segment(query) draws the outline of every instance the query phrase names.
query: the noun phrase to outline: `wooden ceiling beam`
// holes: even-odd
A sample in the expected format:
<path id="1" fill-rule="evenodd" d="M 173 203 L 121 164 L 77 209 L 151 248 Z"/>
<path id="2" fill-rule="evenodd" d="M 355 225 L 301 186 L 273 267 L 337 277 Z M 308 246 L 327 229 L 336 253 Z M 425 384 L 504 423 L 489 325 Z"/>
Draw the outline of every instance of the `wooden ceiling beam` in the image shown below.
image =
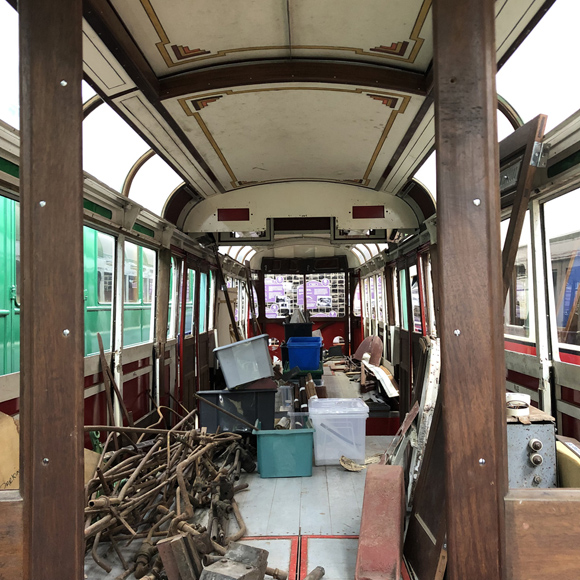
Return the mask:
<path id="1" fill-rule="evenodd" d="M 264 61 L 200 69 L 160 79 L 159 84 L 159 95 L 162 100 L 205 91 L 226 89 L 241 86 L 277 83 L 325 83 L 355 85 L 372 88 L 376 90 L 393 90 L 423 96 L 427 95 L 427 82 L 425 74 L 351 62 L 319 61 L 307 59 L 293 59 L 285 61 Z"/>

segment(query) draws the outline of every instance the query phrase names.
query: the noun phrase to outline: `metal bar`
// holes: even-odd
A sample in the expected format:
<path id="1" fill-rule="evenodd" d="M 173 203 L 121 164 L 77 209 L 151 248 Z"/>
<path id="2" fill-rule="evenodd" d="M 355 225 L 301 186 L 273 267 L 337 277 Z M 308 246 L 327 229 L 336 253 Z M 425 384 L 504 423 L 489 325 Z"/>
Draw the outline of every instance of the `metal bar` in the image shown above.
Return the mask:
<path id="1" fill-rule="evenodd" d="M 23 497 L 24 547 L 23 578 L 53 580 L 82 578 L 84 553 L 83 532 L 83 367 L 84 343 L 83 280 L 83 249 L 82 96 L 82 4 L 80 0 L 23 0 L 19 2 L 21 133 L 21 245 L 22 249 L 21 374 L 21 489 Z M 39 300 L 39 288 L 50 301 Z"/>
<path id="2" fill-rule="evenodd" d="M 445 447 L 446 499 L 448 546 L 448 576 L 450 580 L 505 579 L 504 499 L 508 486 L 504 396 L 505 375 L 502 312 L 502 288 L 500 240 L 499 176 L 496 122 L 494 4 L 492 0 L 435 0 L 433 6 L 437 167 L 440 318 L 439 330 L 441 335 L 443 419 Z"/>

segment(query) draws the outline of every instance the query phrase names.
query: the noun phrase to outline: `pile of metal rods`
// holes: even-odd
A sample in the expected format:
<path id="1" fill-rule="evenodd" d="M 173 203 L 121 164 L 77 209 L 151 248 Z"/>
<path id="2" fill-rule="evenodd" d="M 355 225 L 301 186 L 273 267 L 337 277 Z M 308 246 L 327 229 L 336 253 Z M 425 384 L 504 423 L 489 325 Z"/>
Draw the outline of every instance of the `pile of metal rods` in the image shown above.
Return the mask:
<path id="1" fill-rule="evenodd" d="M 93 427 L 110 431 L 93 478 L 85 485 L 85 535 L 86 545 L 96 563 L 108 573 L 112 570 L 109 563 L 99 556 L 97 551 L 100 541 L 110 541 L 125 571 L 118 579 L 126 578 L 134 572 L 136 578 L 154 579 L 161 578 L 162 565 L 157 555 L 156 541 L 182 533 L 191 534 L 201 554 L 222 553 L 228 544 L 242 537 L 247 531 L 233 494 L 248 486 L 234 484 L 239 479 L 241 469 L 251 473 L 255 468 L 255 462 L 244 444 L 240 435 L 229 433 L 208 434 L 193 429 L 194 410 L 170 430 L 104 427 Z M 131 542 L 138 538 L 144 540 L 133 562 L 126 562 L 118 543 L 127 540 Z M 115 451 L 107 452 L 115 432 L 124 433 L 130 444 Z M 227 527 L 230 512 L 234 514 L 239 528 L 237 533 L 227 536 Z M 208 510 L 208 521 L 205 527 L 193 521 L 200 509 Z M 153 439 L 141 441 L 146 434 L 155 435 Z M 141 433 L 140 440 L 130 439 Z"/>

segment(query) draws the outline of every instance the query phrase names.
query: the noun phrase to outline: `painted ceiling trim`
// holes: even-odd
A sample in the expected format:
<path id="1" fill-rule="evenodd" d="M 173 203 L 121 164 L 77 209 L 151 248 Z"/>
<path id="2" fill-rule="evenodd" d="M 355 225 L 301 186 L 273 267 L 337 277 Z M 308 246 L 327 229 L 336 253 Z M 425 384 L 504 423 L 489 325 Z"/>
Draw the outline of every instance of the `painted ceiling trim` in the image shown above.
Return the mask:
<path id="1" fill-rule="evenodd" d="M 345 229 L 366 229 L 371 228 L 386 229 L 415 230 L 420 226 L 417 217 L 410 206 L 403 200 L 397 197 L 358 186 L 341 183 L 319 182 L 287 182 L 285 183 L 258 185 L 230 192 L 224 196 L 213 196 L 202 201 L 192 208 L 184 221 L 183 230 L 188 233 L 242 231 L 258 231 L 266 229 L 266 220 L 270 218 L 285 217 L 335 217 L 339 227 Z M 352 207 L 356 205 L 385 205 L 385 215 L 384 219 L 352 219 Z M 218 209 L 248 208 L 250 212 L 250 221 L 238 222 L 228 222 L 218 221 Z"/>

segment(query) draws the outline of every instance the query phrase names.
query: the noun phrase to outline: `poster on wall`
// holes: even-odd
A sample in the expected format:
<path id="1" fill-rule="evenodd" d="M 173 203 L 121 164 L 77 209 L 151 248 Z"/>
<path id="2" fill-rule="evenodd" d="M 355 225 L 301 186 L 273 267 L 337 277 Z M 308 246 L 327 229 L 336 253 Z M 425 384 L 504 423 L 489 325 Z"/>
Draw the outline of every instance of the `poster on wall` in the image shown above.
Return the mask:
<path id="1" fill-rule="evenodd" d="M 314 315 L 324 317 L 337 317 L 337 312 L 333 308 L 331 289 L 331 281 L 327 278 L 320 280 L 309 280 L 306 284 L 306 308 L 311 311 Z M 303 303 L 304 297 L 304 286 L 298 287 L 298 301 Z"/>

